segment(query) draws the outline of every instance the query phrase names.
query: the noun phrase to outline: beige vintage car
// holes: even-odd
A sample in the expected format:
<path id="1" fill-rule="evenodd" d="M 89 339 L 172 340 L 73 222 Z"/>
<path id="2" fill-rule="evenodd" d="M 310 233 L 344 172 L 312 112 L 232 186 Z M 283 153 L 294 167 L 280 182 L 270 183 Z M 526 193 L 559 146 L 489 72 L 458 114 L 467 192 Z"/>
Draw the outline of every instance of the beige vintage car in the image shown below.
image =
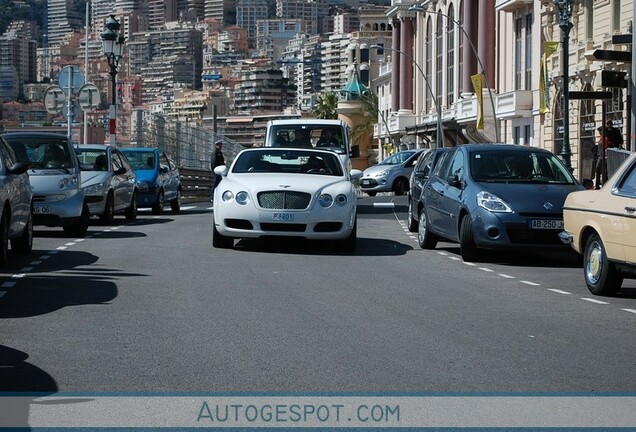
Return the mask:
<path id="1" fill-rule="evenodd" d="M 564 222 L 564 231 L 559 234 L 562 241 L 570 245 L 579 253 L 583 255 L 583 265 L 585 282 L 592 293 L 598 295 L 612 295 L 620 289 L 624 278 L 636 278 L 636 153 L 631 155 L 601 189 L 575 192 L 568 195 L 563 208 Z"/>

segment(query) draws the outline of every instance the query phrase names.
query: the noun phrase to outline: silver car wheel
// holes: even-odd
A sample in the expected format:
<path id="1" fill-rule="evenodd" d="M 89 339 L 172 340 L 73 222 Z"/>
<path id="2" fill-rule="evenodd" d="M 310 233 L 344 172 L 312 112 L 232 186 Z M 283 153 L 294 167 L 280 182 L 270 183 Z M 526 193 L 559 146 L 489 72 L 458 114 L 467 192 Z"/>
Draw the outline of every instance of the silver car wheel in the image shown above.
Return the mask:
<path id="1" fill-rule="evenodd" d="M 588 258 L 586 261 L 585 266 L 586 278 L 590 283 L 595 284 L 599 283 L 600 278 L 603 268 L 603 249 L 597 241 L 593 241 L 590 246 L 588 250 Z"/>

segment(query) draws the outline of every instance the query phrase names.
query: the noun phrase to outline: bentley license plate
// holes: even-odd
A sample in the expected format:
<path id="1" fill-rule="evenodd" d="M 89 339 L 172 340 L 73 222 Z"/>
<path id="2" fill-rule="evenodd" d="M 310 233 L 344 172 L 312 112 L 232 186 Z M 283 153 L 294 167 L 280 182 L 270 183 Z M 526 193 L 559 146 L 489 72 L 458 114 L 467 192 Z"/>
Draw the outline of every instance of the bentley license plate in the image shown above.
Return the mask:
<path id="1" fill-rule="evenodd" d="M 294 219 L 294 214 L 288 213 L 274 213 L 273 216 L 273 220 L 276 221 L 286 221 L 284 222 L 293 221 Z"/>
<path id="2" fill-rule="evenodd" d="M 533 219 L 529 221 L 529 229 L 535 229 L 542 230 L 540 229 L 555 230 L 560 230 L 564 228 L 563 220 L 549 219 Z"/>

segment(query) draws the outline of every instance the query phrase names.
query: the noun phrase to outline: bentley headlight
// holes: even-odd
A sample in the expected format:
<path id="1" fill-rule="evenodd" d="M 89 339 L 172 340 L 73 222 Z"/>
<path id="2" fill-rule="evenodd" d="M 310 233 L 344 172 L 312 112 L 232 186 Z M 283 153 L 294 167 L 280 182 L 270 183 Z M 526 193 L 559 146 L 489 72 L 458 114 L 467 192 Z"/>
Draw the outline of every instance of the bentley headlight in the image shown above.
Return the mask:
<path id="1" fill-rule="evenodd" d="M 100 194 L 100 193 L 102 189 L 102 185 L 100 184 L 92 184 L 94 185 L 87 186 L 83 188 L 82 189 L 85 195 L 95 195 Z"/>
<path id="2" fill-rule="evenodd" d="M 500 198 L 495 195 L 485 191 L 482 191 L 477 194 L 477 202 L 479 206 L 491 212 L 496 213 L 513 213 L 513 211 L 509 205 L 504 201 Z"/>
<path id="3" fill-rule="evenodd" d="M 237 193 L 235 199 L 237 203 L 241 205 L 245 205 L 248 203 L 249 199 L 249 195 L 248 193 L 244 191 L 241 191 Z"/>
<path id="4" fill-rule="evenodd" d="M 333 198 L 331 195 L 327 194 L 321 194 L 318 201 L 321 207 L 326 208 L 330 207 L 333 203 Z"/>
<path id="5" fill-rule="evenodd" d="M 69 177 L 65 177 L 60 180 L 58 185 L 60 189 L 73 189 L 77 187 L 77 178 L 73 176 Z"/>
<path id="6" fill-rule="evenodd" d="M 234 195 L 231 191 L 228 190 L 222 193 L 222 199 L 224 202 L 228 202 L 233 200 L 234 199 Z"/>
<path id="7" fill-rule="evenodd" d="M 335 200 L 338 205 L 342 206 L 346 205 L 348 200 L 346 195 L 342 194 L 339 194 L 336 198 Z"/>

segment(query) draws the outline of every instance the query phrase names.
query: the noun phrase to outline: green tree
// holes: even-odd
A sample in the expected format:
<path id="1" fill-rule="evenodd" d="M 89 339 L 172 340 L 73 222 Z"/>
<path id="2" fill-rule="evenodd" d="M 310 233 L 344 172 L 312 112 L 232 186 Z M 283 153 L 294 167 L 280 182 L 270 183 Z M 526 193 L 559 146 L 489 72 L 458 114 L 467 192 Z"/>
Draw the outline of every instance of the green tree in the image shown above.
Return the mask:
<path id="1" fill-rule="evenodd" d="M 318 95 L 317 103 L 313 110 L 315 117 L 322 119 L 337 119 L 338 115 L 337 111 L 338 99 L 336 94 L 332 92 L 329 92 Z"/>
<path id="2" fill-rule="evenodd" d="M 363 94 L 361 98 L 362 106 L 362 110 L 361 121 L 352 128 L 352 136 L 354 143 L 363 140 L 365 136 L 371 135 L 373 134 L 374 126 L 377 122 L 378 116 L 378 96 L 369 90 Z"/>

